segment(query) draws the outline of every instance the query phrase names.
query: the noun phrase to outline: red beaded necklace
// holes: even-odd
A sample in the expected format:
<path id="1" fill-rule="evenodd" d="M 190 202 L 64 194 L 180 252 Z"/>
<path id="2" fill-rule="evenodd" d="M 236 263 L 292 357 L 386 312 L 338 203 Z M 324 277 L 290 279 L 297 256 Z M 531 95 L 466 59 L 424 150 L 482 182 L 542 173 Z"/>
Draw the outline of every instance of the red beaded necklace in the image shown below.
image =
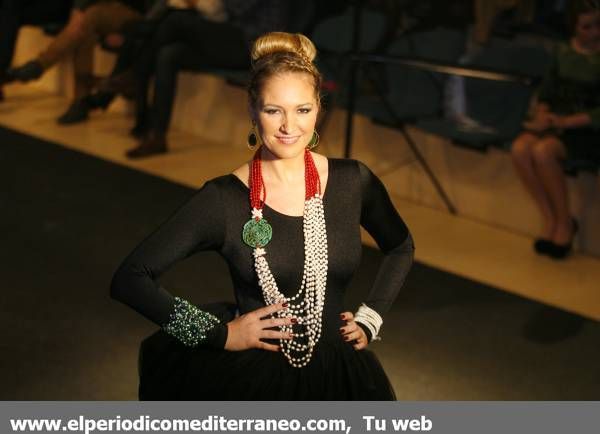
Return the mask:
<path id="1" fill-rule="evenodd" d="M 253 158 L 251 166 L 250 179 L 250 201 L 252 209 L 262 209 L 266 200 L 267 192 L 262 178 L 261 159 L 261 149 L 258 149 Z M 304 154 L 305 170 L 305 200 L 308 200 L 321 192 L 320 178 L 310 150 L 306 149 Z M 256 221 L 260 218 L 255 217 Z"/>

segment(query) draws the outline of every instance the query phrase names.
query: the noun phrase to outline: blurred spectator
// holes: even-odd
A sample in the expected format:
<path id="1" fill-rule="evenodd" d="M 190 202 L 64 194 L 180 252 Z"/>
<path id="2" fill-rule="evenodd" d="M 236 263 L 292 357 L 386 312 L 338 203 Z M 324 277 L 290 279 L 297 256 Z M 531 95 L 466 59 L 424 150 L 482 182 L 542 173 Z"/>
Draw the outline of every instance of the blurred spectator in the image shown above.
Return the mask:
<path id="1" fill-rule="evenodd" d="M 130 69 L 144 47 L 151 39 L 160 20 L 168 10 L 166 0 L 148 0 L 144 19 L 131 21 L 122 27 L 121 32 L 109 34 L 104 40 L 105 47 L 116 53 L 117 57 L 112 70 L 108 77 L 103 78 L 96 83 L 92 92 L 74 101 L 75 106 L 82 107 L 84 112 L 88 112 L 94 108 L 107 106 L 119 93 L 127 99 L 134 99 L 135 95 L 134 84 L 118 82 L 122 73 Z"/>
<path id="2" fill-rule="evenodd" d="M 531 21 L 534 17 L 535 5 L 535 0 L 474 0 L 474 24 L 467 37 L 465 53 L 459 58 L 458 63 L 462 65 L 469 65 L 477 55 L 489 41 L 495 21 L 500 14 L 509 10 L 514 10 L 514 19 L 519 22 Z M 458 124 L 459 128 L 468 131 L 484 133 L 492 133 L 496 132 L 495 128 L 484 125 L 469 116 L 465 87 L 465 78 L 461 76 L 450 76 L 445 90 L 446 106 L 445 116 Z"/>
<path id="3" fill-rule="evenodd" d="M 526 188 L 532 196 L 542 215 L 544 224 L 541 238 L 535 241 L 534 247 L 537 252 L 559 259 L 566 257 L 572 248 L 572 242 L 577 230 L 577 221 L 570 216 L 566 180 L 561 164 L 565 158 L 588 159 L 600 162 L 600 64 L 600 10 L 598 2 L 593 0 L 573 0 L 569 6 L 568 23 L 572 36 L 569 42 L 559 44 L 556 51 L 554 64 L 542 83 L 532 119 L 524 123 L 525 131 L 518 136 L 512 147 L 512 156 L 517 172 Z"/>
<path id="4" fill-rule="evenodd" d="M 92 84 L 93 72 L 93 48 L 98 39 L 107 38 L 107 43 L 118 44 L 122 41 L 118 34 L 127 23 L 141 19 L 141 13 L 145 8 L 146 0 L 75 0 L 74 7 L 67 25 L 57 36 L 39 55 L 36 59 L 30 61 L 19 67 L 10 69 L 6 73 L 6 79 L 10 81 L 14 80 L 25 82 L 40 78 L 44 72 L 66 56 L 72 54 L 74 58 L 75 84 L 75 101 L 63 115 L 58 119 L 59 123 L 71 123 L 80 121 L 87 118 L 90 107 L 83 106 L 80 102 L 82 97 L 89 93 Z M 107 106 L 110 101 L 104 101 L 103 108 Z"/>
<path id="5" fill-rule="evenodd" d="M 140 145 L 126 153 L 129 158 L 137 158 L 167 151 L 166 135 L 170 121 L 176 91 L 177 75 L 180 70 L 197 70 L 208 67 L 233 68 L 245 69 L 249 67 L 249 43 L 258 36 L 269 31 L 284 30 L 288 14 L 288 3 L 278 0 L 170 0 L 169 5 L 171 10 L 160 23 L 150 43 L 146 45 L 138 60 L 134 69 L 137 82 L 137 104 L 136 125 L 133 132 L 141 138 Z M 148 100 L 148 88 L 152 76 L 154 76 L 154 88 L 152 99 Z M 122 77 L 122 82 L 133 82 Z"/>
<path id="6" fill-rule="evenodd" d="M 54 1 L 40 0 L 0 0 L 0 102 L 4 96 L 2 88 L 2 84 L 6 79 L 6 71 L 11 65 L 13 58 L 16 42 L 20 27 L 24 25 L 34 25 L 38 26 L 53 25 L 62 25 L 68 20 L 70 11 L 74 0 L 58 0 Z"/>

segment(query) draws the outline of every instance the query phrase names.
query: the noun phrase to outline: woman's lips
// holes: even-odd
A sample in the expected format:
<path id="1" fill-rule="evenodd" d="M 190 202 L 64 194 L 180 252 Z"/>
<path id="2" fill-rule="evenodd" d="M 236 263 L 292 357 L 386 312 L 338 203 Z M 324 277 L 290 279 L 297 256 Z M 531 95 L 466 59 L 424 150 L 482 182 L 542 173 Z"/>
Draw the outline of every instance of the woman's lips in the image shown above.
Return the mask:
<path id="1" fill-rule="evenodd" d="M 286 144 L 293 144 L 297 142 L 300 137 L 301 136 L 275 136 L 277 140 L 281 143 Z"/>

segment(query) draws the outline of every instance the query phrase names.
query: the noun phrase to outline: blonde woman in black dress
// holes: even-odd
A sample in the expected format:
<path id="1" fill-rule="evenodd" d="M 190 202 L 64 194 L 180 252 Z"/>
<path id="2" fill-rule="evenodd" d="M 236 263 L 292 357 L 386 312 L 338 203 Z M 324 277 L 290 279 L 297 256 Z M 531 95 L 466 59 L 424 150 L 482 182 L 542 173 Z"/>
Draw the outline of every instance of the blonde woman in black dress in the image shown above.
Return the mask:
<path id="1" fill-rule="evenodd" d="M 253 73 L 249 89 L 249 105 L 253 126 L 247 140 L 255 157 L 231 173 L 209 181 L 125 259 L 113 278 L 110 296 L 130 306 L 162 328 L 144 343 L 140 368 L 140 399 L 242 400 L 394 400 L 394 391 L 376 356 L 366 348 L 377 338 L 385 316 L 401 287 L 413 260 L 413 244 L 409 231 L 392 204 L 382 183 L 363 163 L 353 160 L 327 158 L 310 150 L 319 142 L 315 126 L 320 107 L 321 77 L 313 62 L 317 51 L 311 41 L 302 35 L 275 32 L 261 36 L 252 48 Z M 210 313 L 166 291 L 156 281 L 173 264 L 201 250 L 216 250 L 229 263 L 239 315 L 235 316 L 214 310 Z M 363 304 L 354 313 L 343 310 L 343 296 L 361 257 L 361 225 L 372 235 L 385 255 L 377 276 Z"/>

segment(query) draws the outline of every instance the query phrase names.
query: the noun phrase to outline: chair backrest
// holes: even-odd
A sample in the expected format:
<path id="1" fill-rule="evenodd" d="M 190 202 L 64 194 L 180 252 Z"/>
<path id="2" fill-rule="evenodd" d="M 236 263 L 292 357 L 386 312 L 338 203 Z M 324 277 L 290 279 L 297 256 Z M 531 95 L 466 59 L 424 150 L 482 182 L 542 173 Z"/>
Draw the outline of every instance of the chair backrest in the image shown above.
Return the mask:
<path id="1" fill-rule="evenodd" d="M 437 115 L 442 111 L 444 88 L 444 83 L 448 76 L 443 74 L 426 71 L 407 66 L 385 65 L 389 91 L 389 98 L 397 115 L 402 118 L 410 118 L 429 117 Z M 440 63 L 456 62 L 464 50 L 465 36 L 463 32 L 454 29 L 444 28 L 437 28 L 432 30 L 407 35 L 392 43 L 386 52 L 391 55 L 413 57 Z"/>
<path id="2" fill-rule="evenodd" d="M 467 102 L 467 108 L 469 116 L 487 125 L 492 125 L 506 137 L 513 137 L 522 129 L 521 125 L 529 107 L 529 102 L 534 89 L 517 83 L 499 82 L 477 79 L 465 79 L 465 87 Z M 526 45 L 503 39 L 492 39 L 470 64 L 476 67 L 509 70 L 513 72 L 535 77 L 540 77 L 550 65 L 551 55 L 542 46 Z"/>

